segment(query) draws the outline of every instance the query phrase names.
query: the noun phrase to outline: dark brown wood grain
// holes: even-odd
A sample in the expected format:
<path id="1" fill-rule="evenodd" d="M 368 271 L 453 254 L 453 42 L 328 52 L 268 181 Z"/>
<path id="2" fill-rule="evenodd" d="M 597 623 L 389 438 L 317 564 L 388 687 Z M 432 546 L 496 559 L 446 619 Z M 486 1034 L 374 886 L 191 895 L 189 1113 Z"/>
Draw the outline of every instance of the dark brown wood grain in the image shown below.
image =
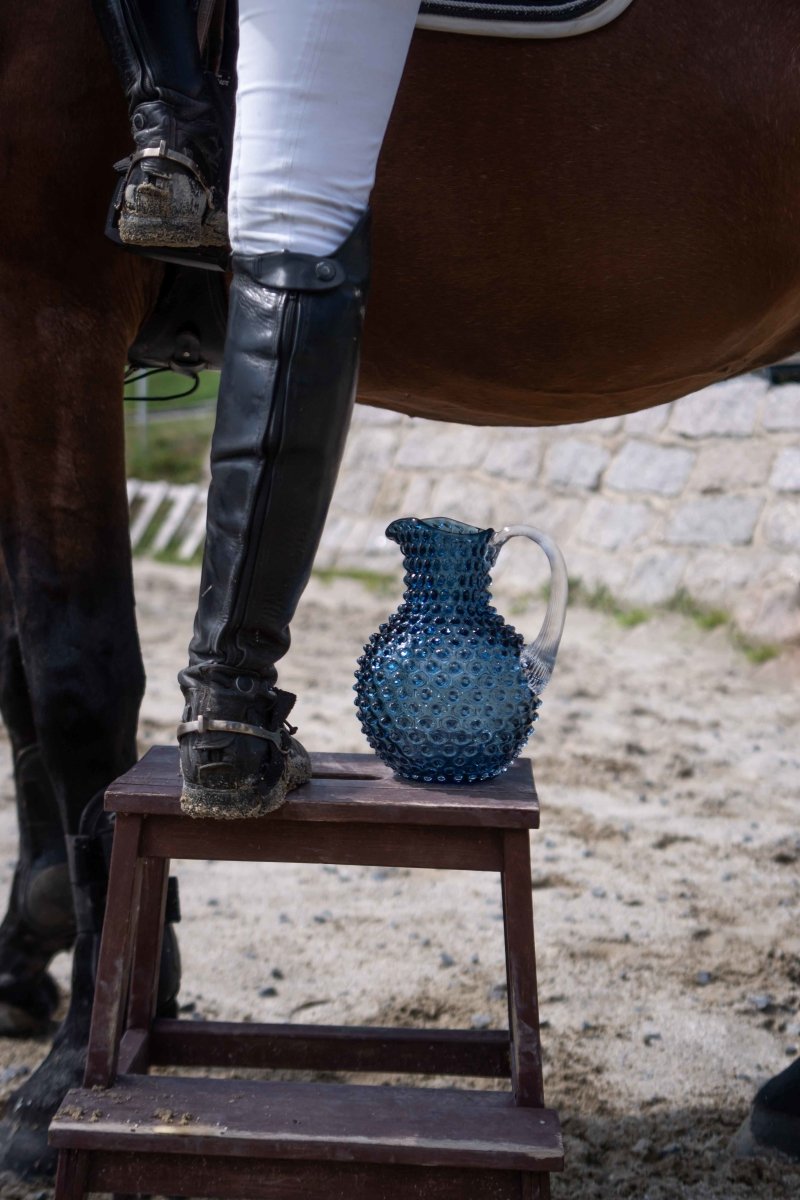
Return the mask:
<path id="1" fill-rule="evenodd" d="M 528 835 L 523 831 L 506 831 L 504 835 L 505 851 L 501 881 L 503 901 L 511 1049 L 512 1081 L 517 1101 L 521 1105 L 541 1106 L 543 1102 L 543 1089 L 533 923 L 530 852 Z"/>
<path id="2" fill-rule="evenodd" d="M 445 786 L 409 783 L 393 775 L 373 755 L 311 755 L 315 778 L 291 794 L 277 816 L 259 818 L 266 827 L 277 821 L 332 823 L 337 821 L 426 825 L 486 826 L 494 828 L 537 828 L 539 823 L 539 808 L 529 760 L 519 759 L 503 777 L 477 784 Z M 180 779 L 177 747 L 153 747 L 132 769 L 111 785 L 106 794 L 106 807 L 114 811 L 179 814 Z"/>
<path id="3" fill-rule="evenodd" d="M 131 971 L 130 992 L 127 1023 L 128 1027 L 148 1029 L 155 1015 L 157 1004 L 158 981 L 163 939 L 169 869 L 169 858 L 142 858 L 141 863 L 141 892 L 137 922 L 141 927 L 141 935 L 136 934 Z"/>
<path id="4" fill-rule="evenodd" d="M 124 1187 L 144 1196 L 155 1194 L 218 1200 L 544 1200 L 544 1193 L 522 1191 L 522 1182 L 528 1178 L 527 1174 L 505 1171 L 435 1168 L 338 1163 L 279 1161 L 250 1158 L 187 1157 L 165 1154 L 139 1155 L 99 1153 L 91 1154 L 90 1190 L 103 1193 Z M 532 1178 L 547 1178 L 542 1172 Z"/>
<path id="5" fill-rule="evenodd" d="M 380 824 L 306 824 L 287 821 L 258 819 L 237 821 L 197 820 L 180 816 L 165 815 L 145 818 L 142 840 L 142 854 L 180 859 L 216 859 L 232 861 L 331 863 L 347 865 L 397 866 L 487 871 L 499 871 L 502 863 L 502 832 L 494 829 L 469 827 L 461 828 Z"/>
<path id="6" fill-rule="evenodd" d="M 106 909 L 98 966 L 89 1043 L 84 1081 L 87 1086 L 106 1087 L 114 1078 L 121 1035 L 133 954 L 141 881 L 141 861 L 138 857 L 142 823 L 142 817 L 119 814 L 115 825 Z"/>
<path id="7" fill-rule="evenodd" d="M 128 1028 L 121 1039 L 117 1068 L 120 1074 L 139 1073 L 145 1073 L 151 1061 L 150 1056 L 150 1032 L 146 1029 Z"/>
<path id="8" fill-rule="evenodd" d="M 59 1154 L 55 1187 L 55 1192 L 60 1200 L 82 1200 L 87 1186 L 90 1162 L 90 1156 L 84 1153 L 70 1149 Z"/>
<path id="9" fill-rule="evenodd" d="M 564 1157 L 557 1117 L 548 1110 L 516 1106 L 510 1094 L 480 1091 L 216 1079 L 120 1075 L 111 1089 L 75 1089 L 69 1093 L 51 1125 L 51 1145 L 83 1150 L 253 1157 L 527 1171 L 560 1168 Z"/>
<path id="10" fill-rule="evenodd" d="M 439 1030 L 234 1023 L 159 1019 L 152 1024 L 149 1049 L 152 1065 L 227 1067 L 250 1067 L 255 1069 L 406 1073 L 499 1078 L 510 1077 L 508 1031 Z"/>
<path id="11" fill-rule="evenodd" d="M 550 1175 L 545 1172 L 523 1176 L 523 1187 L 522 1196 L 523 1200 L 551 1200 L 551 1190 Z M 526 1185 L 530 1190 L 526 1193 L 524 1189 Z"/>

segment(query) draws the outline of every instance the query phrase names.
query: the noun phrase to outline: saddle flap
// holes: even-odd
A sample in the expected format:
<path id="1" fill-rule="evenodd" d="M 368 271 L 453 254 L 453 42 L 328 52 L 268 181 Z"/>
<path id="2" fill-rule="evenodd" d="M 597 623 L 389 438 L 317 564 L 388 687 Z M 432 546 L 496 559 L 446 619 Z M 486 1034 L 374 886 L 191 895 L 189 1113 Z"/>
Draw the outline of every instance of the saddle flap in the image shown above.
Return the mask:
<path id="1" fill-rule="evenodd" d="M 221 369 L 224 347 L 227 316 L 227 285 L 224 275 L 168 263 L 156 304 L 140 329 L 128 352 L 128 361 L 132 367 L 170 369 L 181 374 L 192 376 L 205 369 Z"/>

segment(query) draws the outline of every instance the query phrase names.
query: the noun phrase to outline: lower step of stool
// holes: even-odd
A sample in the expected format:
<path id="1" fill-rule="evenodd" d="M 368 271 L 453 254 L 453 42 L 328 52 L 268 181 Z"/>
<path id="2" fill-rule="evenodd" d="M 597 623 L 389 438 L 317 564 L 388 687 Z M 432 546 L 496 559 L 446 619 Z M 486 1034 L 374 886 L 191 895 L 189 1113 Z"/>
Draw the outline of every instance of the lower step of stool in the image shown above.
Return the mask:
<path id="1" fill-rule="evenodd" d="M 508 1093 L 458 1090 L 122 1075 L 110 1089 L 76 1089 L 68 1093 L 50 1127 L 50 1143 L 54 1148 L 119 1153 L 253 1158 L 538 1172 L 560 1170 L 564 1164 L 558 1116 L 550 1110 L 517 1107 Z"/>
<path id="2" fill-rule="evenodd" d="M 136 1197 L 168 1196 L 202 1200 L 380 1200 L 550 1200 L 549 1174 L 460 1168 L 437 1168 L 339 1162 L 332 1163 L 240 1157 L 217 1157 L 165 1154 L 117 1154 L 101 1152 L 87 1153 L 83 1164 L 78 1161 L 82 1155 L 72 1151 L 72 1181 L 78 1181 L 78 1190 L 63 1193 L 71 1198 L 112 1193 L 120 1200 Z M 69 1187 L 71 1171 L 68 1167 L 63 1177 Z"/>

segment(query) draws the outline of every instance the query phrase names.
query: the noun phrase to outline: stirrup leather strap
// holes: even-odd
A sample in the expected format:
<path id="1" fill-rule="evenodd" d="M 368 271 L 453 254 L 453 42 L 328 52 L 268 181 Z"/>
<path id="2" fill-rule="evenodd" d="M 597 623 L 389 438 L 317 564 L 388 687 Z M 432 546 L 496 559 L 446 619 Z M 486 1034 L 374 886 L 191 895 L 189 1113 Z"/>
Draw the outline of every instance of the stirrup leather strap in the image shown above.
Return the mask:
<path id="1" fill-rule="evenodd" d="M 257 737 L 274 743 L 281 751 L 285 753 L 282 740 L 282 731 L 272 731 L 246 723 L 227 720 L 208 718 L 201 714 L 196 720 L 180 723 L 177 728 L 177 738 L 193 733 L 220 732 L 229 732 Z"/>

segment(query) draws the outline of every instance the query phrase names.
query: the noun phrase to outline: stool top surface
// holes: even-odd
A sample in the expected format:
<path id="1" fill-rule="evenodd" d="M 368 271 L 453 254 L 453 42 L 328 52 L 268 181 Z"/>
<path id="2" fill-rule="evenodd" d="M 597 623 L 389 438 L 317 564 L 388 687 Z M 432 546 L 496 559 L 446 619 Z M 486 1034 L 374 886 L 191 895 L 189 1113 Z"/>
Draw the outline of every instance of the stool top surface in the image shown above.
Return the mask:
<path id="1" fill-rule="evenodd" d="M 208 1155 L 208 1179 L 214 1184 L 215 1159 L 241 1155 L 266 1159 L 289 1159 L 523 1171 L 559 1170 L 563 1165 L 563 1147 L 558 1118 L 553 1110 L 515 1106 L 509 1093 L 432 1088 L 385 1087 L 349 1084 L 120 1075 L 111 1089 L 76 1089 L 68 1093 L 50 1128 L 50 1144 L 55 1147 L 137 1154 Z"/>
<path id="2" fill-rule="evenodd" d="M 400 779 L 372 754 L 335 754 L 311 753 L 313 779 L 290 794 L 282 808 L 260 820 L 268 821 L 277 816 L 283 821 L 316 822 L 375 822 L 420 825 L 476 826 L 502 828 L 539 828 L 539 808 L 530 759 L 518 759 L 505 774 L 487 782 L 465 785 L 435 785 L 412 783 Z M 136 765 L 107 788 L 105 809 L 117 812 L 169 816 L 180 816 L 181 779 L 177 747 L 160 746 L 152 747 Z"/>

